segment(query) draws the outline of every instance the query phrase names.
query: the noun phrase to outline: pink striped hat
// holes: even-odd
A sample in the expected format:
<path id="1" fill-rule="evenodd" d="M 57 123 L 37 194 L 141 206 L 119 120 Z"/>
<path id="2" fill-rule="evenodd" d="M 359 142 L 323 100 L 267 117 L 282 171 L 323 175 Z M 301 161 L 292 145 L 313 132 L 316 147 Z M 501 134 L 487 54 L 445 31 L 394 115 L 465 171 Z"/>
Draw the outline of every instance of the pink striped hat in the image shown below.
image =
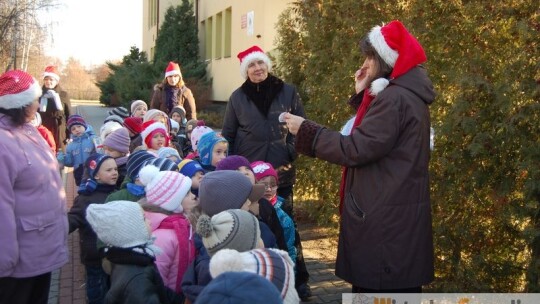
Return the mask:
<path id="1" fill-rule="evenodd" d="M 159 171 L 159 168 L 152 165 L 148 165 L 140 169 L 139 178 L 143 185 L 145 185 L 146 196 L 148 203 L 158 206 L 166 210 L 178 213 L 183 212 L 182 201 L 186 195 L 190 192 L 192 183 L 191 179 L 175 171 Z"/>

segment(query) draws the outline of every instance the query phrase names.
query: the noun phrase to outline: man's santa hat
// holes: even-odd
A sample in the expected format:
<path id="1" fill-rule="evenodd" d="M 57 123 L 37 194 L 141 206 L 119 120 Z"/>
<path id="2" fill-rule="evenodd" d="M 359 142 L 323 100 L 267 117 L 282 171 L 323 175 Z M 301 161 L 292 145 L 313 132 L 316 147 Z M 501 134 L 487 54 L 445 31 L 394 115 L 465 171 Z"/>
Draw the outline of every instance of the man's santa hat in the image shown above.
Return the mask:
<path id="1" fill-rule="evenodd" d="M 45 69 L 44 73 L 42 75 L 42 79 L 44 79 L 46 77 L 51 77 L 57 81 L 57 83 L 60 79 L 58 72 L 55 66 L 47 66 Z"/>
<path id="2" fill-rule="evenodd" d="M 425 53 L 422 47 L 415 37 L 411 35 L 400 21 L 396 20 L 382 26 L 376 26 L 369 32 L 368 37 L 369 41 L 379 55 L 387 64 L 393 68 L 390 79 L 396 78 L 406 73 L 411 69 L 427 60 Z M 375 95 L 386 88 L 389 83 L 388 79 L 380 78 L 372 81 L 372 93 Z"/>
<path id="3" fill-rule="evenodd" d="M 165 77 L 176 75 L 179 75 L 181 79 L 182 77 L 182 76 L 180 68 L 178 64 L 174 62 L 170 61 L 168 65 L 165 72 Z"/>
<path id="4" fill-rule="evenodd" d="M 0 76 L 0 108 L 7 109 L 15 109 L 22 108 L 31 104 L 42 94 L 40 86 L 36 80 L 26 72 L 18 70 L 10 70 Z"/>
<path id="5" fill-rule="evenodd" d="M 255 45 L 237 54 L 237 56 L 240 61 L 240 70 L 241 76 L 245 79 L 247 79 L 247 70 L 250 63 L 256 60 L 263 60 L 266 64 L 268 68 L 268 72 L 271 72 L 272 68 L 272 63 L 270 59 L 264 52 L 261 48 Z"/>

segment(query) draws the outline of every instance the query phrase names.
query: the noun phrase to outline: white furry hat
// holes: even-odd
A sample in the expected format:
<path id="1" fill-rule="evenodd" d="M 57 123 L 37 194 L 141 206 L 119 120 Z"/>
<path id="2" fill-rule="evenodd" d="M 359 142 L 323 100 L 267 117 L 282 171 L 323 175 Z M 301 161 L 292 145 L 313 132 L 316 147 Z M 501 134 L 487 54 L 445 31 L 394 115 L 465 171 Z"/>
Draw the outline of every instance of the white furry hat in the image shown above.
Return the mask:
<path id="1" fill-rule="evenodd" d="M 117 129 L 119 129 L 123 128 L 123 125 L 115 121 L 108 121 L 102 125 L 100 129 L 100 136 L 101 142 L 104 142 L 107 136 Z"/>
<path id="2" fill-rule="evenodd" d="M 142 184 L 145 185 L 146 196 L 148 203 L 158 206 L 166 210 L 178 213 L 184 212 L 181 203 L 185 196 L 190 192 L 192 183 L 191 179 L 175 171 L 160 171 L 160 169 L 152 165 L 147 165 L 140 170 L 139 174 L 139 178 Z"/>
<path id="3" fill-rule="evenodd" d="M 247 79 L 247 71 L 249 64 L 255 60 L 263 60 L 266 64 L 268 68 L 268 72 L 272 72 L 272 63 L 270 59 L 264 52 L 260 47 L 255 45 L 239 53 L 238 53 L 237 57 L 240 61 L 240 70 L 241 76 L 245 79 Z"/>
<path id="4" fill-rule="evenodd" d="M 31 104 L 42 94 L 40 86 L 36 80 L 29 74 L 23 71 L 17 70 L 10 70 L 0 76 L 0 108 L 7 109 L 13 109 L 22 108 Z"/>
<path id="5" fill-rule="evenodd" d="M 264 277 L 274 284 L 280 293 L 284 304 L 300 303 L 300 299 L 295 288 L 294 265 L 287 253 L 281 250 L 264 248 L 266 249 L 256 249 L 246 252 L 239 252 L 235 250 L 227 249 L 220 250 L 211 258 L 209 268 L 211 276 L 214 278 L 225 272 L 244 271 L 258 274 Z"/>
<path id="6" fill-rule="evenodd" d="M 87 209 L 86 214 L 86 218 L 89 223 L 98 236 L 105 244 L 116 247 L 124 248 L 128 248 L 145 245 L 149 243 L 151 239 L 151 234 L 145 222 L 143 210 L 138 203 L 129 201 L 113 201 L 105 204 L 90 204 Z"/>

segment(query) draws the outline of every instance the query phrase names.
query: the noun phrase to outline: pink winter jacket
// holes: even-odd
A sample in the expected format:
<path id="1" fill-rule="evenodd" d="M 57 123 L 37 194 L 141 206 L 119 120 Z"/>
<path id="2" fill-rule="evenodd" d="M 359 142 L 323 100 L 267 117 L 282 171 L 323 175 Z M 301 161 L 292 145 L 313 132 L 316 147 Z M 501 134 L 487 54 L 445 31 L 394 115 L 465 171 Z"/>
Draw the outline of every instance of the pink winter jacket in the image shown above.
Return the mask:
<path id="1" fill-rule="evenodd" d="M 189 265 L 195 259 L 195 250 L 192 227 L 187 219 L 181 214 L 166 215 L 161 213 L 149 212 L 145 212 L 145 217 L 149 220 L 152 231 L 152 235 L 156 238 L 154 244 L 162 250 L 161 254 L 156 256 L 156 264 L 165 285 L 178 293 L 182 292 L 180 286 L 184 273 Z M 176 230 L 170 226 L 176 226 Z"/>
<path id="2" fill-rule="evenodd" d="M 20 127 L 15 127 L 8 116 L 0 113 L 0 277 L 26 278 L 48 273 L 63 266 L 68 260 L 67 236 L 68 232 L 66 197 L 57 161 L 51 150 L 36 128 L 27 123 Z"/>

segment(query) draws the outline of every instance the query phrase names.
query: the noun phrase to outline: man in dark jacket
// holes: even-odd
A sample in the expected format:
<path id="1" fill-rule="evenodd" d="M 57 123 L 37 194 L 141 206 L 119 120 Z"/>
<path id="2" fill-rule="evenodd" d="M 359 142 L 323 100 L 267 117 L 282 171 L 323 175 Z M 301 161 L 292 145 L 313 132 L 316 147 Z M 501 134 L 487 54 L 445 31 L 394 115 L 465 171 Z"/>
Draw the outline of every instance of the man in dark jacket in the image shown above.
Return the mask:
<path id="1" fill-rule="evenodd" d="M 435 95 L 432 84 L 421 64 L 427 59 L 421 46 L 399 21 L 394 21 L 382 27 L 374 27 L 361 44 L 362 53 L 367 57 L 362 68 L 356 72 L 356 94 L 352 99 L 354 105 L 358 105 L 357 114 L 350 129 L 343 134 L 329 130 L 311 121 L 289 114 L 284 117 L 291 133 L 296 134 L 296 147 L 298 152 L 345 167 L 341 196 L 341 222 L 335 274 L 353 285 L 353 292 L 398 292 L 402 293 L 421 292 L 422 286 L 434 280 L 434 260 L 428 168 L 430 156 L 430 118 L 428 105 L 433 102 Z"/>

